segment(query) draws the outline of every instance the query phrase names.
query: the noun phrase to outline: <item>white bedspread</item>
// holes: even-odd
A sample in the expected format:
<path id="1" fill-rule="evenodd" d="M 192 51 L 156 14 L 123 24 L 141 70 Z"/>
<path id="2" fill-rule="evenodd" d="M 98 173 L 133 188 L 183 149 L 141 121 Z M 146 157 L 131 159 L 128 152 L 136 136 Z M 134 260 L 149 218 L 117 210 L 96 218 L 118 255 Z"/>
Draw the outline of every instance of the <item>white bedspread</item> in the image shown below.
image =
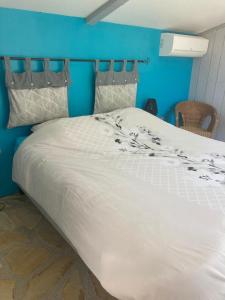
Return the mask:
<path id="1" fill-rule="evenodd" d="M 120 300 L 225 300 L 225 143 L 207 139 L 174 127 L 149 114 L 138 109 L 130 108 L 102 115 L 57 120 L 37 127 L 34 133 L 21 145 L 14 158 L 13 178 L 44 210 L 60 228 L 77 250 L 84 261 L 97 277 L 105 289 Z"/>

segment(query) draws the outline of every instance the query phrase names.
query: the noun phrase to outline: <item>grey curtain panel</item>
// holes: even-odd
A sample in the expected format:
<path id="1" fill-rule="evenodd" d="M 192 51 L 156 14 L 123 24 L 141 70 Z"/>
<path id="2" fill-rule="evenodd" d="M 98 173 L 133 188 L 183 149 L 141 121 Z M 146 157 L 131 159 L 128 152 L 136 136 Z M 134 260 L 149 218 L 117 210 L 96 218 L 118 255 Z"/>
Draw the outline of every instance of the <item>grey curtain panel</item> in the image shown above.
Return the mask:
<path id="1" fill-rule="evenodd" d="M 121 72 L 114 72 L 114 61 L 112 60 L 110 64 L 109 71 L 105 72 L 101 72 L 99 69 L 99 61 L 96 61 L 96 77 L 95 98 L 95 102 L 94 113 L 104 113 L 123 108 L 131 107 L 135 106 L 136 99 L 138 78 L 137 61 L 134 62 L 133 70 L 129 72 L 126 69 L 127 63 L 126 59 L 123 64 L 123 68 Z"/>
<path id="2" fill-rule="evenodd" d="M 64 69 L 60 72 L 54 72 L 49 70 L 49 60 L 44 58 L 44 68 L 43 72 L 32 72 L 31 67 L 31 61 L 28 57 L 25 60 L 24 72 L 20 73 L 12 73 L 10 67 L 10 59 L 5 56 L 5 65 L 6 73 L 5 78 L 8 91 L 10 106 L 10 112 L 8 126 L 10 128 L 25 125 L 30 125 L 44 122 L 55 118 L 68 117 L 68 103 L 67 86 L 71 83 L 68 64 L 68 60 L 65 60 Z"/>

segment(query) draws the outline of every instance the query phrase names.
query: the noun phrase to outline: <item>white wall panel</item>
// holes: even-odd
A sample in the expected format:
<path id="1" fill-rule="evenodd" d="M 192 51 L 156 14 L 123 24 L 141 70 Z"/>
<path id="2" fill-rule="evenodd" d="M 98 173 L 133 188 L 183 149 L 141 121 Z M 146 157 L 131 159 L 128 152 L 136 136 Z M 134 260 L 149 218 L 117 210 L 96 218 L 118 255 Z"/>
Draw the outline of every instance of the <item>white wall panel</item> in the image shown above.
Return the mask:
<path id="1" fill-rule="evenodd" d="M 219 127 L 216 134 L 216 138 L 225 141 L 225 25 L 201 35 L 209 39 L 209 47 L 207 55 L 201 58 L 194 59 L 192 72 L 192 76 L 189 97 L 191 99 L 208 103 L 214 106 L 218 111 L 220 118 L 220 122 Z"/>
<path id="2" fill-rule="evenodd" d="M 193 61 L 192 74 L 190 87 L 189 98 L 192 99 L 196 99 L 196 93 L 198 82 L 200 66 L 200 59 L 194 59 Z"/>

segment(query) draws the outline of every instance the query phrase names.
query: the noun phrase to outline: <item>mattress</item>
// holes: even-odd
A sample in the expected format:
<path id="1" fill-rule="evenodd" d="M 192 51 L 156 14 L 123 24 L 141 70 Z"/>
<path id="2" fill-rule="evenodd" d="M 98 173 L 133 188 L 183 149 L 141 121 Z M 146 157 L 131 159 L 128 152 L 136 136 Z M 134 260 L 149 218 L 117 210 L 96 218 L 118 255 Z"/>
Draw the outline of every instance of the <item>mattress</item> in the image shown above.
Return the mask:
<path id="1" fill-rule="evenodd" d="M 225 143 L 201 137 L 173 126 L 139 109 L 128 108 L 110 113 L 82 117 L 62 119 L 40 126 L 23 143 L 15 154 L 13 166 L 13 178 L 37 203 L 53 221 L 76 249 L 83 260 L 100 281 L 102 285 L 110 294 L 119 299 L 124 300 L 220 300 L 225 298 Z"/>

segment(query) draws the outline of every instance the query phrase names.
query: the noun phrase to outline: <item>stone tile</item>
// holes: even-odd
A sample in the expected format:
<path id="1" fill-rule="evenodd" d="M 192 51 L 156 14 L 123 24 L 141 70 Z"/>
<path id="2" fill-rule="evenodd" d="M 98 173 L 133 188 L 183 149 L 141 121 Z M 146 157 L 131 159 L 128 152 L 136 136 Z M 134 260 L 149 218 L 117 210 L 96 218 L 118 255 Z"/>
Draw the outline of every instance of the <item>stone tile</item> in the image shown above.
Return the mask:
<path id="1" fill-rule="evenodd" d="M 0 248 L 5 246 L 9 246 L 9 245 L 14 243 L 17 242 L 22 242 L 26 240 L 28 238 L 23 234 L 15 231 L 11 231 L 5 230 L 7 231 L 0 231 Z"/>
<path id="2" fill-rule="evenodd" d="M 41 215 L 36 209 L 32 207 L 23 206 L 21 207 L 13 207 L 6 210 L 6 212 L 9 217 L 17 227 L 24 227 L 31 230 L 37 226 L 40 221 L 42 217 Z"/>
<path id="3" fill-rule="evenodd" d="M 30 202 L 26 196 L 21 194 L 17 194 L 9 196 L 1 198 L 0 197 L 0 202 L 3 202 L 5 205 L 4 211 L 12 207 L 21 206 L 25 205 Z"/>
<path id="4" fill-rule="evenodd" d="M 15 282 L 11 280 L 0 280 L 0 299 L 3 300 L 13 300 L 14 298 L 14 294 Z"/>
<path id="5" fill-rule="evenodd" d="M 13 273 L 19 276 L 26 276 L 34 272 L 38 266 L 39 267 L 42 264 L 48 259 L 50 254 L 47 249 L 36 247 L 35 248 L 28 245 L 21 245 L 12 250 L 5 258 L 5 259 L 9 265 Z"/>
<path id="6" fill-rule="evenodd" d="M 73 261 L 72 257 L 61 257 L 55 262 L 50 265 L 50 266 L 40 273 L 32 278 L 29 283 L 28 286 L 25 296 L 23 300 L 38 300 L 43 298 L 41 297 L 47 296 L 52 290 L 57 283 L 65 274 L 70 267 L 72 265 Z"/>
<path id="7" fill-rule="evenodd" d="M 4 279 L 8 278 L 6 279 L 10 278 L 8 272 L 8 270 L 6 270 L 5 266 L 1 260 L 0 263 L 0 279 Z"/>
<path id="8" fill-rule="evenodd" d="M 41 239 L 42 239 L 46 242 L 56 247 L 60 248 L 66 246 L 67 246 L 67 244 L 63 238 L 60 235 L 53 227 L 49 222 L 45 221 L 44 221 L 40 223 L 37 228 L 37 231 Z"/>
<path id="9" fill-rule="evenodd" d="M 22 200 L 26 200 L 27 198 L 24 194 L 16 193 L 14 194 L 9 196 L 1 197 L 0 200 L 3 201 L 7 201 L 20 200 L 18 201 Z"/>
<path id="10" fill-rule="evenodd" d="M 42 300 L 46 299 L 51 300 L 55 299 L 66 300 L 85 300 L 88 294 L 90 299 L 112 300 L 116 299 L 106 293 L 95 277 L 89 274 L 88 269 L 65 241 L 45 218 L 40 215 L 38 211 L 26 197 L 22 195 L 16 195 L 5 198 L 6 207 L 3 212 L 0 212 L 0 252 L 4 253 L 4 258 L 0 263 L 0 300 Z M 46 250 L 40 240 L 45 241 L 48 245 L 52 245 L 54 253 L 64 253 L 60 259 L 56 260 L 43 270 L 44 267 L 52 261 L 51 252 L 48 246 Z M 29 247 L 27 243 L 28 238 L 19 227 L 29 229 L 34 243 Z M 80 274 L 88 279 L 89 284 L 82 286 L 82 282 L 80 278 Z M 70 269 L 73 264 L 77 269 L 72 271 L 73 267 Z M 58 296 L 61 290 L 61 297 Z M 87 278 L 91 276 L 91 281 Z M 63 287 L 61 285 L 66 281 Z M 34 274 L 32 272 L 36 270 Z"/>
<path id="11" fill-rule="evenodd" d="M 13 223 L 9 218 L 4 212 L 0 212 L 0 226 L 1 230 L 12 230 L 14 229 L 14 225 Z"/>
<path id="12" fill-rule="evenodd" d="M 74 271 L 74 272 L 66 283 L 64 288 L 63 291 L 63 300 L 85 300 L 85 296 L 84 289 L 82 285 L 78 271 Z"/>

